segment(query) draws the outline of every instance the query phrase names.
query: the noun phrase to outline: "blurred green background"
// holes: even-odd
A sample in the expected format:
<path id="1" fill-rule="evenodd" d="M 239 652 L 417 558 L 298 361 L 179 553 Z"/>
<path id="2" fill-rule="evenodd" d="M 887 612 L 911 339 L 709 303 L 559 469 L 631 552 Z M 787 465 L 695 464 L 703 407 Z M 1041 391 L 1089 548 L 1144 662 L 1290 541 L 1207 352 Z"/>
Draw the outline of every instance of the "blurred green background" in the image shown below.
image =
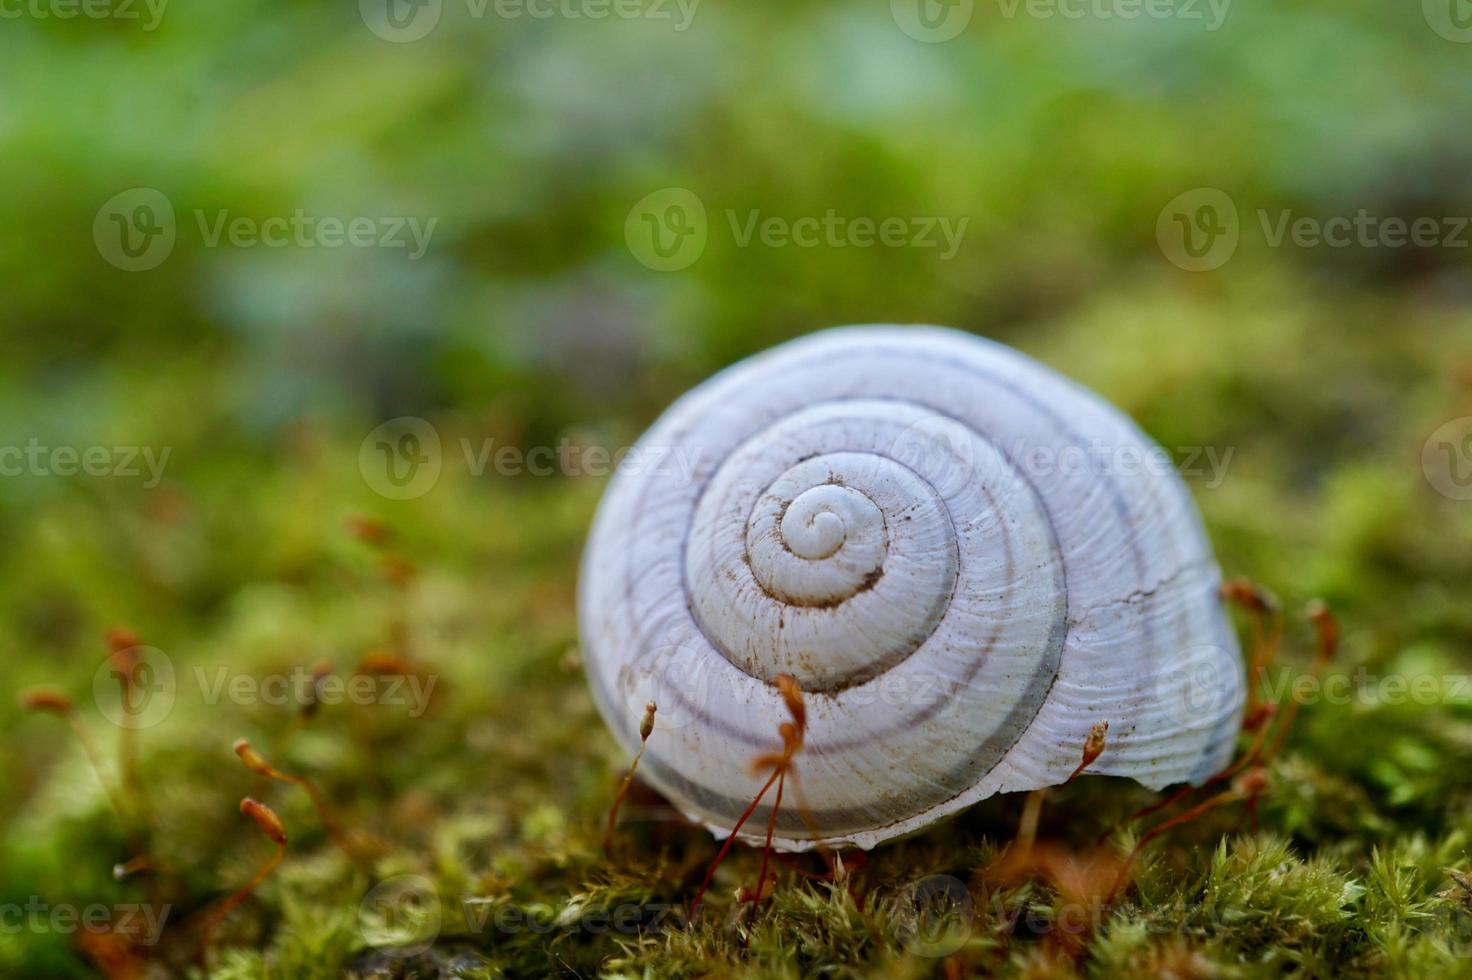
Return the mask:
<path id="1" fill-rule="evenodd" d="M 703 2 L 598 19 L 573 0 L 547 19 L 451 0 L 399 12 L 437 18 L 422 38 L 403 40 L 372 1 L 103 6 L 104 16 L 59 17 L 67 0 L 6 0 L 0 13 L 0 447 L 144 447 L 168 455 L 161 480 L 24 468 L 0 482 L 0 639 L 12 688 L 48 683 L 70 695 L 111 761 L 117 736 L 91 698 L 106 628 L 125 623 L 170 657 L 181 683 L 170 717 L 139 735 L 156 851 L 187 870 L 177 917 L 239 884 L 270 851 L 234 810 L 237 797 L 261 789 L 228 753 L 238 734 L 267 745 L 292 723 L 288 708 L 205 703 L 188 673 L 197 666 L 268 674 L 329 657 L 343 670 L 396 638 L 440 684 L 426 719 L 329 717 L 294 736 L 277 762 L 317 774 L 341 807 L 396 842 L 401 866 L 465 879 L 443 887 L 566 902 L 554 875 L 599 821 L 621 761 L 585 695 L 573 655 L 575 561 L 602 482 L 594 476 L 473 473 L 460 444 L 627 446 L 672 398 L 729 362 L 810 330 L 850 322 L 937 322 L 1008 342 L 1103 393 L 1168 448 L 1206 446 L 1233 453 L 1220 485 L 1191 480 L 1226 571 L 1260 580 L 1294 610 L 1315 594 L 1332 600 L 1347 625 L 1343 666 L 1456 675 L 1472 666 L 1472 506 L 1422 461 L 1427 439 L 1472 414 L 1472 232 L 1454 230 L 1472 211 L 1472 32 L 1462 37 L 1460 3 L 1281 2 L 1177 5 L 1170 17 L 1119 16 L 1120 3 L 1070 18 L 1036 2 L 924 3 L 930 17 L 962 17 L 954 38 L 927 41 L 907 3 Z M 1305 849 L 1341 855 L 1347 877 L 1372 847 L 1420 833 L 1442 843 L 1472 829 L 1472 693 L 1429 706 L 1310 707 L 1297 738 L 1301 771 L 1268 823 Z M 13 698 L 0 703 L 0 903 L 136 901 L 141 885 L 108 874 L 130 852 L 98 783 L 60 720 L 22 711 Z M 238 975 L 294 975 L 281 956 L 336 966 L 358 951 L 348 884 L 330 902 L 302 867 L 247 906 L 231 963 Z M 756 213 L 790 222 L 827 216 L 965 221 L 959 248 L 742 243 L 738 230 Z M 386 499 L 360 469 L 360 446 L 377 425 L 407 415 L 432 423 L 444 447 L 440 480 L 414 499 Z M 414 219 L 431 232 L 425 248 L 211 241 L 221 217 L 255 226 L 300 212 L 317 219 Z M 684 268 L 652 269 L 638 239 L 640 201 L 663 188 L 685 188 L 704 205 L 706 245 Z M 1168 204 L 1202 187 L 1224 191 L 1237 218 L 1236 249 L 1196 272 L 1180 266 Z M 1322 220 L 1358 215 L 1438 221 L 1439 245 L 1273 243 L 1281 215 Z M 93 975 L 73 936 L 34 930 L 0 935 L 0 968 L 10 976 Z M 130 272 L 108 234 L 162 216 L 160 196 L 172 210 L 173 249 Z M 343 526 L 355 514 L 386 523 L 418 576 L 402 588 Z M 282 786 L 272 802 L 316 854 L 329 853 L 300 794 Z M 290 944 L 330 919 L 334 936 L 306 955 Z M 612 954 L 575 944 L 566 961 L 594 971 Z"/>

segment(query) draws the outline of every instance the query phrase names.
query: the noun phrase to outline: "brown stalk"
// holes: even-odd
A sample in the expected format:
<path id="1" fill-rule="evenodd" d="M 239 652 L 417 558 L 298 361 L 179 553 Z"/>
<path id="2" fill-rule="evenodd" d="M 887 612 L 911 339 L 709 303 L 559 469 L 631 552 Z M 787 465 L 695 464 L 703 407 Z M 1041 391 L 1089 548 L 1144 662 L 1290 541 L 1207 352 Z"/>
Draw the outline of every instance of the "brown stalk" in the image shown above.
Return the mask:
<path id="1" fill-rule="evenodd" d="M 284 826 L 271 808 L 247 796 L 240 802 L 240 812 L 252 819 L 266 836 L 270 838 L 277 846 L 275 853 L 243 887 L 225 899 L 207 914 L 201 926 L 201 955 L 207 959 L 213 933 L 220 923 L 260 885 L 276 868 L 284 858 L 286 852 L 287 838 Z"/>
<path id="2" fill-rule="evenodd" d="M 1258 721 L 1261 692 L 1267 669 L 1275 657 L 1282 636 L 1283 622 L 1280 606 L 1268 592 L 1245 578 L 1236 578 L 1223 583 L 1221 590 L 1223 599 L 1241 606 L 1250 616 L 1251 630 L 1247 701 L 1244 717 L 1244 726 L 1249 727 Z"/>
<path id="3" fill-rule="evenodd" d="M 618 813 L 629 790 L 653 729 L 657 706 L 654 701 L 648 701 L 639 728 L 641 743 L 615 796 L 609 812 L 602 842 L 605 856 L 611 859 L 613 855 L 613 840 Z"/>
<path id="4" fill-rule="evenodd" d="M 136 633 L 124 627 L 113 627 L 105 632 L 105 641 L 108 648 L 113 677 L 118 680 L 124 713 L 131 716 L 136 683 L 136 673 L 140 660 L 139 650 L 140 640 Z M 118 747 L 123 788 L 135 805 L 139 823 L 146 828 L 151 824 L 148 802 L 137 767 L 136 732 L 134 724 L 121 724 Z"/>
<path id="5" fill-rule="evenodd" d="M 50 689 L 39 688 L 23 693 L 21 700 L 22 707 L 26 710 L 56 714 L 63 719 L 74 734 L 118 817 L 130 847 L 135 853 L 143 851 L 133 823 L 133 815 L 125 805 L 120 790 L 105 773 L 100 753 L 76 714 L 73 704 L 64 694 Z"/>
<path id="6" fill-rule="evenodd" d="M 359 861 L 362 857 L 353 850 L 325 802 L 314 785 L 304 777 L 283 772 L 270 765 L 262 756 L 253 749 L 247 739 L 240 738 L 233 744 L 233 750 L 249 770 L 264 777 L 294 785 L 302 789 L 309 798 L 331 840 L 354 861 Z"/>
<path id="7" fill-rule="evenodd" d="M 1340 633 L 1339 625 L 1331 610 L 1322 600 L 1315 600 L 1308 605 L 1305 614 L 1314 625 L 1317 635 L 1317 651 L 1307 675 L 1316 679 L 1335 655 L 1338 648 Z M 1281 750 L 1301 706 L 1299 698 L 1293 697 L 1284 712 L 1274 739 L 1265 756 L 1268 761 L 1275 758 Z"/>
<path id="8" fill-rule="evenodd" d="M 1028 863 L 1035 843 L 1042 805 L 1048 792 L 1048 788 L 1041 788 L 1030 792 L 1026 798 L 1017 833 L 1002 863 L 1009 866 L 1023 866 Z M 1086 738 L 1080 762 L 1061 785 L 1066 787 L 1100 756 L 1105 749 L 1109 724 L 1107 720 L 1093 725 Z"/>

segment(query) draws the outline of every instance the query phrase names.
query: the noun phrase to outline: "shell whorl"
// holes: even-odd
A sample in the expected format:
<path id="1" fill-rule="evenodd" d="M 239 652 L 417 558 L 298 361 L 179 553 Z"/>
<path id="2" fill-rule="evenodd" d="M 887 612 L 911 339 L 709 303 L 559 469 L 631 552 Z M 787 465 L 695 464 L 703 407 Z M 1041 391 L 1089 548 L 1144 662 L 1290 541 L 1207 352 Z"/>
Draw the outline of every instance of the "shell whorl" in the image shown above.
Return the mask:
<path id="1" fill-rule="evenodd" d="M 959 424 L 905 402 L 856 399 L 820 405 L 793 413 L 747 441 L 717 468 L 696 509 L 684 555 L 690 606 L 705 636 L 724 657 L 747 674 L 770 682 L 780 673 L 793 674 L 805 691 L 835 694 L 891 670 L 940 632 L 938 642 L 957 643 L 956 631 L 975 618 L 998 593 L 1016 549 L 1032 549 L 1035 564 L 1043 565 L 1051 542 L 1027 530 L 1047 524 L 1025 484 L 1007 472 L 994 450 Z M 1019 514 L 1000 513 L 999 499 L 1014 501 Z"/>
<path id="2" fill-rule="evenodd" d="M 995 792 L 1046 786 L 1067 776 L 1094 721 L 1111 721 L 1111 747 L 1093 768 L 1158 785 L 1206 776 L 1229 753 L 1241 700 L 1235 644 L 1214 595 L 1219 576 L 1190 498 L 1174 472 L 1091 465 L 1044 473 L 1028 459 L 1078 448 L 1149 451 L 1153 445 L 1107 403 L 1007 348 L 941 329 L 865 327 L 826 331 L 743 362 L 684 396 L 642 437 L 640 458 L 683 462 L 620 474 L 605 495 L 585 554 L 579 602 L 585 655 L 595 696 L 611 726 L 629 748 L 644 700 L 658 701 L 659 719 L 641 771 L 682 809 L 719 832 L 729 830 L 759 784 L 748 767 L 755 753 L 773 750 L 784 713 L 774 678 L 791 673 L 807 695 L 810 733 L 798 765 L 801 805 L 778 815 L 778 844 L 788 848 L 843 842 L 865 846 L 913 830 Z"/>

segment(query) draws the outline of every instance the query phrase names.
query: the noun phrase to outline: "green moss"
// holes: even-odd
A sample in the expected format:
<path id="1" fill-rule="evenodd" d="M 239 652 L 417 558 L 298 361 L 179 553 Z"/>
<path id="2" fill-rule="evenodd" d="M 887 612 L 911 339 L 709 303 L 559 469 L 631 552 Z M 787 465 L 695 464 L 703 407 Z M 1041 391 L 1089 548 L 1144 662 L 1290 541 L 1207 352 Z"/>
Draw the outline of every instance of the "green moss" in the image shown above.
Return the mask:
<path id="1" fill-rule="evenodd" d="M 276 481 L 244 516 L 253 537 L 291 541 L 257 557 L 252 572 L 178 614 L 148 607 L 133 623 L 174 662 L 180 687 L 167 719 L 137 734 L 155 858 L 174 873 L 113 881 L 107 869 L 130 854 L 104 793 L 56 718 L 12 715 L 11 749 L 35 783 L 8 817 L 3 876 L 57 903 L 170 901 L 171 910 L 156 958 L 188 973 L 199 913 L 249 878 L 271 849 L 235 806 L 248 793 L 274 806 L 292 836 L 285 864 L 221 927 L 211 977 L 431 976 L 446 970 L 466 976 L 931 976 L 959 968 L 1009 974 L 1174 975 L 1455 975 L 1472 947 L 1472 893 L 1453 872 L 1468 867 L 1472 777 L 1457 761 L 1472 751 L 1472 692 L 1456 689 L 1469 626 L 1461 608 L 1468 584 L 1406 571 L 1454 567 L 1456 543 L 1425 533 L 1422 522 L 1444 505 L 1382 469 L 1360 464 L 1307 487 L 1267 464 L 1245 462 L 1221 487 L 1199 493 L 1230 570 L 1264 577 L 1293 609 L 1320 587 L 1337 599 L 1347 642 L 1328 675 L 1346 678 L 1348 702 L 1309 701 L 1262 805 L 1258 834 L 1230 807 L 1170 834 L 1144 851 L 1133 886 L 1113 909 L 1088 908 L 1078 959 L 1059 959 L 1055 931 L 1079 910 L 1042 879 L 999 888 L 978 876 L 1012 834 L 1021 800 L 999 798 L 913 839 L 879 849 L 836 882 L 806 879 L 779 862 L 776 893 L 756 911 L 731 900 L 736 887 L 754 882 L 760 855 L 739 847 L 718 874 L 699 922 L 688 924 L 685 909 L 716 847 L 707 833 L 674 820 L 646 790 L 635 789 L 609 861 L 598 840 L 623 760 L 597 717 L 577 663 L 572 572 L 599 487 L 574 479 L 525 490 L 446 471 L 431 507 L 386 506 L 365 494 L 344 441 L 327 464 Z M 395 620 L 415 669 L 437 679 L 426 698 L 397 704 L 325 704 L 305 722 L 288 706 L 204 696 L 222 671 L 227 679 L 284 675 L 330 656 L 341 676 L 367 650 L 387 644 Z M 1042 837 L 1083 853 L 1151 795 L 1127 781 L 1086 779 L 1049 797 Z M 67 688 L 112 766 L 118 737 L 93 705 L 89 684 L 99 657 L 91 627 L 20 672 Z M 368 861 L 352 862 L 331 842 L 304 792 L 248 774 L 229 751 L 242 734 L 282 768 L 310 776 L 350 834 L 375 842 Z M 374 550 L 342 532 L 343 516 L 358 510 L 385 516 L 420 573 L 406 592 L 385 584 Z M 42 934 L 21 945 L 0 937 L 0 961 L 17 972 L 86 973 L 69 935 Z M 73 556 L 79 598 L 92 627 L 111 621 L 104 567 Z M 102 546 L 41 523 L 26 543 L 42 566 Z M 1385 695 L 1381 677 L 1436 677 L 1418 703 Z M 1286 641 L 1284 680 L 1306 663 L 1311 634 L 1295 620 Z M 1161 389 L 1136 408 L 1149 416 L 1195 397 Z M 1333 518 L 1307 528 L 1292 516 L 1320 507 Z M 1268 443 L 1286 453 L 1304 431 Z M 813 875 L 826 869 L 811 855 L 797 865 Z"/>
<path id="2" fill-rule="evenodd" d="M 1419 466 L 1423 445 L 1446 420 L 1471 415 L 1472 324 L 1459 249 L 1270 249 L 1255 228 L 1259 206 L 1307 214 L 1466 215 L 1466 49 L 1426 29 L 1416 3 L 1242 4 L 1219 34 L 1168 23 L 1075 24 L 977 14 L 965 38 L 930 46 L 896 32 L 886 4 L 707 3 L 688 34 L 653 24 L 444 22 L 424 44 L 380 46 L 344 3 L 180 4 L 148 39 L 85 20 L 5 24 L 6 99 L 0 107 L 0 283 L 0 445 L 118 443 L 172 449 L 165 481 L 4 476 L 0 532 L 0 645 L 10 686 L 55 685 L 73 699 L 116 781 L 120 738 L 94 698 L 104 628 L 126 622 L 168 657 L 178 682 L 170 711 L 136 739 L 156 871 L 112 877 L 135 853 L 83 753 L 59 720 L 0 703 L 0 909 L 168 907 L 152 963 L 159 975 L 272 978 L 479 976 L 774 977 L 1464 975 L 1472 944 L 1472 574 L 1472 505 L 1437 493 Z M 718 845 L 636 786 L 609 860 L 601 827 L 623 767 L 576 662 L 575 575 L 600 480 L 471 473 L 459 440 L 527 448 L 568 437 L 623 446 L 683 390 L 736 358 L 822 325 L 886 320 L 946 322 L 1009 342 L 1103 393 L 1171 449 L 1212 448 L 1226 468 L 1187 476 L 1225 571 L 1269 586 L 1292 614 L 1319 595 L 1339 611 L 1345 644 L 1324 678 L 1351 696 L 1307 702 L 1257 817 L 1228 806 L 1152 842 L 1116 907 L 1083 907 L 1042 879 L 997 883 L 982 873 L 1015 831 L 1022 800 L 996 798 L 823 882 L 778 863 L 776 893 L 756 911 L 732 899 L 757 877 L 761 856 L 739 847 L 720 871 L 698 923 L 684 914 Z M 437 215 L 444 232 L 421 264 L 345 250 L 206 248 L 192 213 L 270 216 L 321 203 L 339 210 Z M 737 248 L 720 226 L 751 208 L 770 215 L 969 216 L 971 230 L 953 262 L 922 250 Z M 207 693 L 333 661 L 337 677 L 393 643 L 434 686 L 420 702 L 299 707 Z M 711 213 L 710 246 L 690 270 L 658 275 L 632 261 L 620 239 L 632 202 L 671 183 L 696 188 Z M 1163 258 L 1153 235 L 1162 205 L 1184 190 L 1231 181 L 1243 228 L 1239 252 L 1219 271 L 1187 274 Z M 176 253 L 140 275 L 107 267 L 89 237 L 99 203 L 136 182 L 164 187 L 180 214 Z M 440 482 L 417 500 L 389 501 L 366 486 L 357 455 L 374 425 L 404 413 L 431 420 L 446 450 Z M 1079 854 L 1130 845 L 1142 829 L 1114 830 L 1152 795 L 1124 780 L 1086 778 L 1048 798 L 1041 839 Z M 75 930 L 42 925 L 0 933 L 0 976 L 94 977 Z M 237 806 L 249 794 L 274 807 L 291 837 L 285 862 L 221 927 L 211 968 L 195 960 L 200 917 L 251 877 L 273 850 Z M 301 789 L 252 777 L 230 751 L 239 736 L 316 786 L 363 853 L 344 856 Z M 406 591 L 385 580 L 380 555 L 342 529 L 358 513 L 382 519 L 419 573 Z M 1309 627 L 1291 618 L 1280 680 L 1308 663 Z M 1059 924 L 1082 911 L 1087 928 L 1075 961 L 1059 959 Z M 1432 680 L 1424 697 L 1391 696 L 1385 678 Z"/>

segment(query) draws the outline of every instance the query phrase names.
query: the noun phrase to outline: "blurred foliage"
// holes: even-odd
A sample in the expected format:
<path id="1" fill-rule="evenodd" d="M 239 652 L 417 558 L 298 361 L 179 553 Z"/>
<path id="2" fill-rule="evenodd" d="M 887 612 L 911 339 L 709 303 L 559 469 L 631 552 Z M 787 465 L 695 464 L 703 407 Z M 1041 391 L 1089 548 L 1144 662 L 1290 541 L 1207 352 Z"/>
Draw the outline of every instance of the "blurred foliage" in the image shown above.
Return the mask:
<path id="1" fill-rule="evenodd" d="M 1011 833 L 1021 801 L 1003 799 L 877 854 L 842 887 L 782 871 L 778 893 L 751 922 L 735 916 L 730 891 L 753 880 L 760 855 L 738 852 L 718 876 L 711 915 L 687 930 L 678 915 L 715 848 L 705 833 L 632 814 L 613 862 L 598 853 L 600 825 L 623 765 L 585 690 L 576 661 L 575 562 L 601 486 L 596 478 L 475 475 L 458 445 L 627 445 L 674 396 L 730 361 L 814 328 L 849 322 L 947 323 L 1013 344 L 1110 397 L 1164 445 L 1231 451 L 1224 480 L 1191 479 L 1225 570 L 1264 582 L 1294 611 L 1311 595 L 1329 598 L 1347 627 L 1337 671 L 1450 677 L 1435 705 L 1368 700 L 1307 706 L 1253 836 L 1226 810 L 1149 850 L 1134 894 L 1105 918 L 1079 967 L 1095 975 L 1458 975 L 1472 946 L 1466 843 L 1472 833 L 1472 693 L 1453 683 L 1472 668 L 1472 504 L 1436 494 L 1418 465 L 1428 435 L 1472 410 L 1472 297 L 1466 247 L 1271 247 L 1258 215 L 1451 217 L 1472 215 L 1469 47 L 1437 36 L 1416 4 L 1290 2 L 1231 7 L 1219 31 L 1181 20 L 1032 18 L 982 3 L 958 39 L 927 45 L 900 32 L 884 3 L 700 4 L 687 31 L 658 20 L 475 17 L 452 1 L 428 38 L 396 45 L 373 35 L 352 3 L 173 3 L 151 31 L 124 19 L 9 16 L 0 23 L 0 446 L 145 446 L 169 452 L 163 480 L 26 474 L 0 477 L 0 632 L 13 689 L 52 684 L 74 699 L 115 780 L 120 737 L 92 701 L 105 628 L 126 622 L 174 663 L 180 692 L 170 716 L 137 737 L 152 853 L 169 874 L 110 875 L 133 852 L 88 761 L 61 721 L 0 701 L 0 905 L 167 902 L 171 911 L 152 970 L 190 971 L 199 913 L 247 880 L 271 850 L 236 806 L 249 793 L 276 806 L 292 838 L 285 864 L 221 929 L 215 977 L 376 975 L 897 976 L 1060 970 L 1008 915 L 1054 901 L 1041 884 L 1006 892 L 976 912 L 964 944 L 945 961 L 907 953 L 886 917 L 896 895 L 931 873 L 966 880 Z M 339 676 L 386 647 L 438 682 L 426 713 L 339 704 L 304 722 L 288 707 L 205 702 L 200 677 L 278 675 L 330 657 Z M 969 221 L 960 249 L 740 247 L 727 222 L 754 210 L 777 216 L 930 216 Z M 301 211 L 313 216 L 415 216 L 436 221 L 428 250 L 210 245 L 205 227 L 221 213 L 258 221 Z M 431 420 L 446 447 L 444 475 L 425 497 L 387 501 L 364 483 L 357 452 L 375 425 L 402 414 Z M 1163 257 L 1154 229 L 1165 202 L 1198 186 L 1226 190 L 1241 214 L 1241 246 L 1219 270 L 1186 273 Z M 710 242 L 690 268 L 660 274 L 635 261 L 622 232 L 634 202 L 667 185 L 691 189 L 708 209 Z M 157 269 L 129 273 L 106 262 L 91 236 L 99 207 L 134 186 L 160 190 L 177 212 L 177 245 Z M 360 904 L 376 882 L 415 874 L 445 903 L 438 944 L 418 951 L 369 949 Z M 1150 797 L 1136 786 L 1086 779 L 1049 802 L 1043 833 L 1084 848 Z M 329 841 L 303 792 L 251 776 L 229 753 L 243 734 L 282 767 L 312 777 L 348 828 L 377 842 L 371 860 L 351 862 Z M 0 974 L 89 977 L 98 968 L 74 933 L 0 930 Z M 352 514 L 385 521 L 412 577 L 344 530 Z M 589 917 L 628 905 L 670 912 L 641 930 L 608 932 Z M 1306 663 L 1307 627 L 1293 625 L 1287 660 Z M 489 927 L 466 910 L 507 913 L 514 928 Z"/>

